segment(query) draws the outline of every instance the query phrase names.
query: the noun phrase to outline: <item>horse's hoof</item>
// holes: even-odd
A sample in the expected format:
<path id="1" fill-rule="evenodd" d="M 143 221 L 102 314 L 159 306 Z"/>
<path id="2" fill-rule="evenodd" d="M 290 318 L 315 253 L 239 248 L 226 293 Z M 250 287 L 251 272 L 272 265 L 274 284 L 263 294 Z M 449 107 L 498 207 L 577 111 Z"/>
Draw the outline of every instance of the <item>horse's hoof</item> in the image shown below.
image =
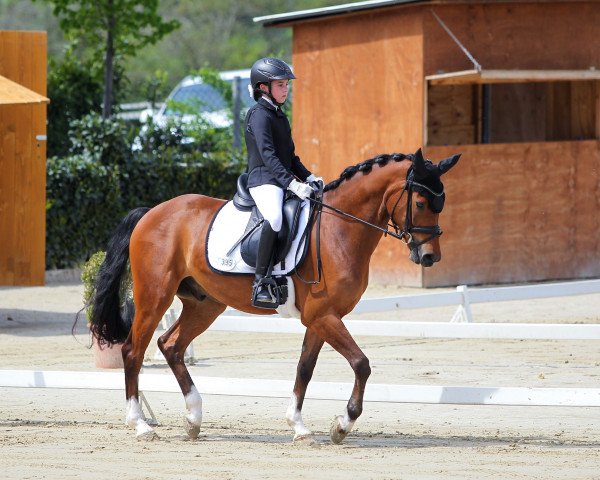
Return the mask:
<path id="1" fill-rule="evenodd" d="M 293 443 L 296 445 L 315 446 L 319 446 L 319 445 L 314 438 L 312 434 L 296 434 L 293 439 Z"/>
<path id="2" fill-rule="evenodd" d="M 149 431 L 146 431 L 136 435 L 137 440 L 140 441 L 151 441 L 158 440 L 159 438 L 155 431 L 151 430 L 147 430 Z"/>
<path id="3" fill-rule="evenodd" d="M 194 440 L 198 438 L 200 431 L 200 425 L 193 424 L 186 416 L 184 416 L 183 421 L 183 423 L 184 429 L 189 437 L 189 438 Z"/>
<path id="4" fill-rule="evenodd" d="M 341 444 L 349 432 L 345 430 L 341 427 L 341 420 L 344 418 L 341 416 L 335 416 L 330 430 L 330 436 L 332 443 L 337 444 Z"/>

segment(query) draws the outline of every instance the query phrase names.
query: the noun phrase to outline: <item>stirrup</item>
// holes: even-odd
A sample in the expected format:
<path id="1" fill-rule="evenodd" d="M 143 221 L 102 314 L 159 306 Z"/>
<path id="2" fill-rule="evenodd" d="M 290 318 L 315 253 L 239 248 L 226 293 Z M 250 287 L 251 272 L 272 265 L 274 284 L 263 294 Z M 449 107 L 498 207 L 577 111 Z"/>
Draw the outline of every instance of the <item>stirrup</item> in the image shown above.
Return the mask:
<path id="1" fill-rule="evenodd" d="M 271 309 L 275 309 L 279 307 L 279 303 L 278 298 L 274 293 L 274 289 L 277 285 L 275 281 L 271 278 L 267 277 L 263 277 L 263 278 L 255 282 L 253 286 L 252 305 L 259 308 Z M 259 293 L 263 287 L 270 296 L 272 301 L 266 301 L 257 298 Z"/>

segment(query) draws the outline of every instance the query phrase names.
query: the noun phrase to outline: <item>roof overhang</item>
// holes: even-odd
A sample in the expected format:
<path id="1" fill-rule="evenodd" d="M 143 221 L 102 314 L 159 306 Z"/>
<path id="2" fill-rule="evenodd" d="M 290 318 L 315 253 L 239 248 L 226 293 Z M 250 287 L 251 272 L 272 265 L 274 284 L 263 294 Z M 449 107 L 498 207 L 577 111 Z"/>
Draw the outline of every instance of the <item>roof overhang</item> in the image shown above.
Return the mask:
<path id="1" fill-rule="evenodd" d="M 51 101 L 46 97 L 41 95 L 7 78 L 0 75 L 0 105 L 27 104 L 49 103 Z"/>
<path id="2" fill-rule="evenodd" d="M 468 70 L 431 75 L 425 77 L 427 81 L 433 85 L 481 84 L 504 83 L 552 82 L 563 81 L 571 81 L 600 80 L 600 70 L 497 70 L 487 69 L 477 70 Z"/>
<path id="3" fill-rule="evenodd" d="M 390 6 L 414 3 L 427 3 L 428 0 L 369 0 L 327 7 L 311 9 L 293 12 L 257 17 L 252 18 L 255 23 L 260 23 L 264 26 L 282 26 L 285 24 L 295 23 L 301 21 L 312 20 L 324 17 L 367 10 Z"/>

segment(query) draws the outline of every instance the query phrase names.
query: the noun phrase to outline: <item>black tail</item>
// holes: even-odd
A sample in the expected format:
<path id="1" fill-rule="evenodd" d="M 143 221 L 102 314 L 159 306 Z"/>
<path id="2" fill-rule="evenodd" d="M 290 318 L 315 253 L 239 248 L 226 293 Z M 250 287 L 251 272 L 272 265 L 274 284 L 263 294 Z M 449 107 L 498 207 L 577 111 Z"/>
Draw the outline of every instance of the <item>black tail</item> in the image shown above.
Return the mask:
<path id="1" fill-rule="evenodd" d="M 130 238 L 135 227 L 140 220 L 150 209 L 141 206 L 129 212 L 122 220 L 109 242 L 105 259 L 100 268 L 95 283 L 91 306 L 92 310 L 91 321 L 91 329 L 101 343 L 115 344 L 125 341 L 131 328 L 133 317 L 133 308 L 127 308 L 122 313 L 120 294 L 122 277 L 126 272 L 127 265 L 129 258 L 129 250 Z"/>

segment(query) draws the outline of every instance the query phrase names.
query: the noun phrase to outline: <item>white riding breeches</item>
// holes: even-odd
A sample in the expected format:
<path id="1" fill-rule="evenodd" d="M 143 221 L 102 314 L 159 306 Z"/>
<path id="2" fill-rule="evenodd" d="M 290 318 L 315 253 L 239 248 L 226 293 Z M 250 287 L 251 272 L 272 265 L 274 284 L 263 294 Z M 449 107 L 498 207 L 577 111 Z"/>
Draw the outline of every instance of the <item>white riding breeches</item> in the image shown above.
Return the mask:
<path id="1" fill-rule="evenodd" d="M 278 232 L 281 230 L 283 218 L 282 212 L 284 193 L 283 189 L 277 186 L 269 184 L 266 184 L 249 188 L 249 191 L 256 204 L 259 211 L 265 220 L 269 222 L 273 231 Z"/>

